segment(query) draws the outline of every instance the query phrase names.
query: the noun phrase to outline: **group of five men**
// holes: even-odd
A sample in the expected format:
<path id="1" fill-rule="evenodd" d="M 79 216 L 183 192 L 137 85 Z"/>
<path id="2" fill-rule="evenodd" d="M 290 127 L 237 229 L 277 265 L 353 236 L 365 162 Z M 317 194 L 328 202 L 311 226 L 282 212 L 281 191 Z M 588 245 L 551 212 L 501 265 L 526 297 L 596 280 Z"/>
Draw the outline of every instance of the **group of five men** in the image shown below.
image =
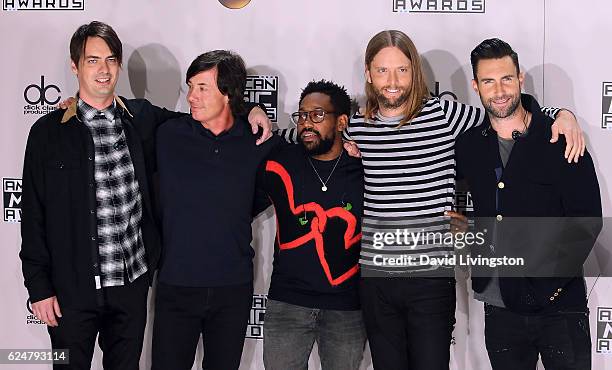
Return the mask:
<path id="1" fill-rule="evenodd" d="M 358 369 L 367 337 L 375 369 L 448 369 L 455 308 L 454 277 L 394 276 L 383 268 L 381 277 L 360 277 L 360 269 L 378 271 L 372 259 L 371 232 L 377 219 L 439 218 L 463 221 L 465 216 L 453 211 L 456 163 L 472 189 L 477 215 L 540 215 L 541 208 L 529 213 L 515 199 L 533 190 L 532 178 L 522 176 L 520 166 L 528 166 L 529 159 L 549 152 L 541 164 L 561 169 L 547 180 L 550 204 L 562 205 L 547 213 L 556 216 L 602 216 L 598 185 L 591 159 L 585 151 L 581 132 L 570 112 L 540 108 L 532 97 L 520 93 L 523 80 L 516 53 L 500 39 L 485 40 L 471 53 L 475 88 L 486 110 L 431 97 L 425 84 L 420 58 L 410 38 L 400 31 L 382 31 L 371 39 L 365 52 L 366 112 L 351 113 L 351 99 L 344 88 L 325 80 L 309 82 L 300 95 L 299 110 L 290 116 L 298 128 L 273 135 L 264 110 L 243 100 L 247 68 L 237 54 L 220 49 L 202 54 L 191 63 L 186 74 L 190 114 L 167 111 L 141 99 L 126 99 L 114 93 L 122 62 L 122 43 L 110 25 L 95 21 L 78 28 L 70 42 L 71 67 L 79 82 L 78 94 L 68 107 L 45 115 L 32 126 L 27 142 L 23 177 L 22 260 L 24 278 L 35 315 L 47 324 L 53 348 L 70 349 L 70 364 L 56 368 L 89 369 L 97 335 L 106 369 L 138 369 L 146 322 L 148 289 L 158 268 L 152 351 L 152 369 L 191 369 L 199 340 L 203 336 L 205 369 L 235 369 L 239 367 L 253 291 L 253 250 L 251 246 L 251 220 L 272 204 L 277 221 L 273 268 L 264 327 L 264 364 L 267 369 L 305 369 L 316 341 L 323 369 Z M 494 369 L 533 369 L 539 355 L 550 368 L 585 369 L 590 367 L 590 340 L 584 287 L 579 277 L 554 282 L 561 298 L 536 307 L 529 313 L 514 309 L 503 278 L 481 281 L 480 297 L 485 303 L 487 349 Z M 499 157 L 499 176 L 493 180 L 485 158 Z M 528 138 L 529 145 L 511 139 L 515 129 Z M 567 146 L 557 139 L 560 132 L 567 137 Z M 502 335 L 511 328 L 513 336 Z"/>

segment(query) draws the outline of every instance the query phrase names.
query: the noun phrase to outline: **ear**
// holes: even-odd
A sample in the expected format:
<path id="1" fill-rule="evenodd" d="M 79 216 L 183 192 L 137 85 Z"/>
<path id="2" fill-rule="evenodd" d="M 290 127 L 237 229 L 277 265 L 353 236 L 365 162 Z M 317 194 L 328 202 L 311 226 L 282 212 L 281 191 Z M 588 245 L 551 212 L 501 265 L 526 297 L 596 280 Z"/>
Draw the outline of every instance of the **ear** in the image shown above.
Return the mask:
<path id="1" fill-rule="evenodd" d="M 372 82 L 372 81 L 369 69 L 366 65 L 365 70 L 365 77 L 367 82 L 371 84 Z"/>
<path id="2" fill-rule="evenodd" d="M 477 93 L 479 93 L 478 84 L 478 83 L 476 79 L 472 79 L 472 86 L 473 90 Z"/>
<path id="3" fill-rule="evenodd" d="M 522 72 L 520 72 L 518 76 L 519 82 L 522 89 L 523 83 L 524 85 L 525 74 Z"/>
<path id="4" fill-rule="evenodd" d="M 76 64 L 71 59 L 71 69 L 73 73 L 73 74 L 78 75 L 78 68 Z"/>
<path id="5" fill-rule="evenodd" d="M 341 132 L 345 130 L 348 124 L 349 120 L 348 116 L 345 114 L 338 116 L 336 122 L 337 131 Z"/>

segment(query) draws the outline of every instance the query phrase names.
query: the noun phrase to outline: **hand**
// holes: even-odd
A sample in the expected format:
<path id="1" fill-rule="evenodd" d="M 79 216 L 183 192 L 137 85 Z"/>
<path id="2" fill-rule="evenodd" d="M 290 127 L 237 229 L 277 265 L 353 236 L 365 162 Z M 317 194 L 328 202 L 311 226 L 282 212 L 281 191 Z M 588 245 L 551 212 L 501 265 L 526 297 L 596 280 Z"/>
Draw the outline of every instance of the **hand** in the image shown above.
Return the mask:
<path id="1" fill-rule="evenodd" d="M 453 234 L 466 232 L 468 229 L 468 220 L 466 216 L 457 212 L 453 211 L 446 211 L 443 215 L 450 217 L 451 231 Z"/>
<path id="2" fill-rule="evenodd" d="M 248 120 L 251 126 L 253 134 L 257 133 L 260 127 L 264 130 L 260 138 L 256 140 L 256 145 L 260 145 L 267 140 L 272 137 L 272 124 L 267 115 L 258 105 L 249 111 Z"/>
<path id="3" fill-rule="evenodd" d="M 68 97 L 68 98 L 63 101 L 62 100 L 59 104 L 59 107 L 62 109 L 66 109 L 72 104 L 73 104 L 76 99 L 73 97 Z"/>
<path id="4" fill-rule="evenodd" d="M 570 164 L 573 161 L 577 163 L 579 159 L 579 157 L 584 155 L 586 145 L 584 135 L 574 115 L 570 112 L 566 110 L 561 110 L 558 114 L 551 128 L 552 132 L 552 136 L 550 142 L 553 143 L 557 142 L 560 133 L 566 136 L 566 147 L 564 156 Z"/>
<path id="5" fill-rule="evenodd" d="M 35 316 L 39 319 L 44 322 L 49 326 L 53 327 L 57 327 L 58 323 L 56 317 L 62 317 L 62 316 L 56 295 L 42 300 L 32 303 L 32 310 Z"/>
<path id="6" fill-rule="evenodd" d="M 361 158 L 361 153 L 357 145 L 354 141 L 344 141 L 343 145 L 348 154 L 352 157 L 359 158 Z"/>

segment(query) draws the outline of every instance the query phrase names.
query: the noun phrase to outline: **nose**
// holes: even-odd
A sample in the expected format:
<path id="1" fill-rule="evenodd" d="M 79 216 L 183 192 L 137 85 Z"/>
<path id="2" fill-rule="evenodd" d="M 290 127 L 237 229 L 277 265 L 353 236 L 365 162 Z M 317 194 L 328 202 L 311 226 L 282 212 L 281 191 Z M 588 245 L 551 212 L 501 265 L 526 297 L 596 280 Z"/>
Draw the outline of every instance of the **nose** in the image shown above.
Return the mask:
<path id="1" fill-rule="evenodd" d="M 196 101 L 196 98 L 194 93 L 193 90 L 190 89 L 187 94 L 187 101 L 190 103 L 192 103 Z"/>
<path id="2" fill-rule="evenodd" d="M 109 71 L 110 69 L 107 60 L 102 60 L 99 64 L 98 62 L 99 68 L 99 72 L 105 73 Z"/>
<path id="3" fill-rule="evenodd" d="M 393 87 L 397 86 L 398 79 L 397 77 L 397 73 L 395 70 L 391 70 L 388 75 L 388 77 L 387 81 L 388 85 Z"/>
<path id="4" fill-rule="evenodd" d="M 500 83 L 496 82 L 494 85 L 494 92 L 496 96 L 499 96 L 504 95 L 504 86 Z"/>
<path id="5" fill-rule="evenodd" d="M 314 124 L 311 119 L 309 114 L 305 120 L 301 122 L 301 125 L 305 128 L 310 128 L 314 127 Z"/>

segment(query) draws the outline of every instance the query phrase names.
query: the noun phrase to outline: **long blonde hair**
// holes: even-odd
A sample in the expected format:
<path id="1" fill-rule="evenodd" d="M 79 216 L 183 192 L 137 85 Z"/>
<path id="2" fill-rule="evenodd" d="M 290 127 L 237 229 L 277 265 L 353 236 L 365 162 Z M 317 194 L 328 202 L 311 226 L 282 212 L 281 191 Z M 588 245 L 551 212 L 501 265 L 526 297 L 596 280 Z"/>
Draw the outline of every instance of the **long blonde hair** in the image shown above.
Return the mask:
<path id="1" fill-rule="evenodd" d="M 429 97 L 429 92 L 426 84 L 420 57 L 412 40 L 404 33 L 398 30 L 384 30 L 372 37 L 367 46 L 365 54 L 365 68 L 369 70 L 373 59 L 381 50 L 387 47 L 396 47 L 406 55 L 412 64 L 412 83 L 409 89 L 408 103 L 404 112 L 404 118 L 399 122 L 399 127 L 403 126 L 419 114 L 424 104 Z M 366 79 L 365 90 L 367 100 L 365 120 L 369 120 L 379 110 L 379 105 L 374 87 Z"/>

